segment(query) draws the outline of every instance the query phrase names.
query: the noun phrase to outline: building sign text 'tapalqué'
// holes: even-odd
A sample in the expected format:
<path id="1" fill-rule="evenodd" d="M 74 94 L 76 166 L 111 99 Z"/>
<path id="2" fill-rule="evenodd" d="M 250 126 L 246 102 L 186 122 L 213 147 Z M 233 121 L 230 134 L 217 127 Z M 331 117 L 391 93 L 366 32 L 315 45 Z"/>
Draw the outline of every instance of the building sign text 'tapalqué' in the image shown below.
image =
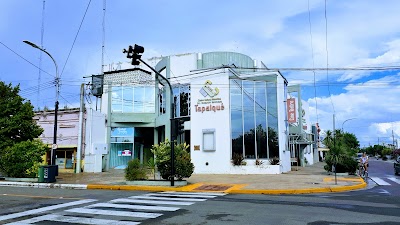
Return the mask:
<path id="1" fill-rule="evenodd" d="M 196 112 L 200 112 L 202 113 L 206 111 L 211 111 L 215 112 L 217 111 L 224 110 L 224 106 L 221 98 L 215 96 L 219 95 L 219 91 L 218 87 L 213 88 L 211 87 L 212 83 L 210 80 L 207 80 L 204 85 L 199 92 L 205 97 L 202 99 L 198 99 L 197 103 L 195 106 L 195 110 Z"/>

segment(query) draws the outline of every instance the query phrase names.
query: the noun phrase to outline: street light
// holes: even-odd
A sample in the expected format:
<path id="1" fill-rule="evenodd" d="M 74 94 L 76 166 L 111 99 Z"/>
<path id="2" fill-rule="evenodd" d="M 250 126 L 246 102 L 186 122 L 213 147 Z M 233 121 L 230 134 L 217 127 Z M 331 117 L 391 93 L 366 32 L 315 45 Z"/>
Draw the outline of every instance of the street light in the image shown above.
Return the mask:
<path id="1" fill-rule="evenodd" d="M 344 123 L 351 120 L 358 119 L 356 118 L 352 118 L 345 120 L 342 124 L 342 132 L 344 132 L 343 127 Z"/>
<path id="2" fill-rule="evenodd" d="M 29 45 L 34 48 L 38 49 L 43 52 L 47 54 L 52 60 L 55 66 L 56 72 L 55 81 L 54 81 L 56 88 L 56 96 L 54 118 L 54 132 L 53 143 L 51 153 L 51 165 L 55 165 L 55 151 L 57 147 L 57 121 L 58 107 L 59 103 L 58 100 L 59 96 L 60 80 L 58 72 L 58 68 L 57 64 L 55 60 L 51 55 L 51 54 L 44 49 L 29 41 L 25 40 L 23 42 Z"/>

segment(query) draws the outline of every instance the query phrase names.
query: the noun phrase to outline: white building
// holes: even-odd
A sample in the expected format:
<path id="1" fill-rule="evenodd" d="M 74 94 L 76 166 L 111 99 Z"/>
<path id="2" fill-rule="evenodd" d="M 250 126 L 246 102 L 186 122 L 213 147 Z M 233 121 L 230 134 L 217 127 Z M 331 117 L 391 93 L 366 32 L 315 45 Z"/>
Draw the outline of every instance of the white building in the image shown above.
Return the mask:
<path id="1" fill-rule="evenodd" d="M 291 153 L 288 140 L 289 126 L 287 119 L 287 81 L 279 72 L 267 70 L 266 66 L 257 65 L 256 61 L 243 54 L 231 52 L 211 52 L 207 53 L 194 53 L 152 58 L 147 61 L 172 84 L 174 111 L 173 117 L 185 120 L 185 132 L 179 136 L 178 141 L 190 144 L 191 159 L 195 166 L 195 173 L 210 174 L 278 174 L 291 170 Z M 91 143 L 88 151 L 94 156 L 102 154 L 102 166 L 106 169 L 123 167 L 131 158 L 139 158 L 143 163 L 152 156 L 150 149 L 152 145 L 170 138 L 171 98 L 170 90 L 166 82 L 144 65 L 136 68 L 106 72 L 102 75 L 94 77 L 99 82 L 94 82 L 96 95 L 101 97 L 101 113 L 106 114 L 105 123 L 106 130 L 104 142 Z M 247 165 L 234 166 L 231 161 L 235 153 L 242 155 Z M 104 146 L 105 151 L 98 153 L 92 149 Z M 272 158 L 279 159 L 279 164 L 269 163 Z M 96 161 L 101 161 L 99 155 Z"/>

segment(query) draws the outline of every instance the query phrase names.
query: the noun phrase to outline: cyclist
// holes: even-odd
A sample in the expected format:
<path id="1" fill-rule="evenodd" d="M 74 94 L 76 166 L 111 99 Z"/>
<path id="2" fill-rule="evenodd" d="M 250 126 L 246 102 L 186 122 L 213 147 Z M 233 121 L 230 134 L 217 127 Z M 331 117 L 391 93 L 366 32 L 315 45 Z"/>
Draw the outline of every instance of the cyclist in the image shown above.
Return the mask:
<path id="1" fill-rule="evenodd" d="M 365 152 L 364 152 L 362 156 L 361 158 L 360 156 L 360 164 L 364 167 L 364 171 L 368 172 L 368 157 Z"/>

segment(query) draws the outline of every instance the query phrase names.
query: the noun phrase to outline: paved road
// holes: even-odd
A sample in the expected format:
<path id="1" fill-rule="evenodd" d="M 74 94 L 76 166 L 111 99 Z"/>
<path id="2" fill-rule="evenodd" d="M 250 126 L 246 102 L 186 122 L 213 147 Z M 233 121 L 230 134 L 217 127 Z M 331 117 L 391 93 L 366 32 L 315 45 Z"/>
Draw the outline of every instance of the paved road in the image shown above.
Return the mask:
<path id="1" fill-rule="evenodd" d="M 0 224 L 64 224 L 68 223 L 73 224 L 164 224 L 168 225 L 177 224 L 289 224 L 319 224 L 323 225 L 334 224 L 400 224 L 400 184 L 389 179 L 392 175 L 392 163 L 380 161 L 371 161 L 370 174 L 372 178 L 367 189 L 343 193 L 335 193 L 291 196 L 287 195 L 274 196 L 262 195 L 230 195 L 202 193 L 174 193 L 168 192 L 156 193 L 125 191 L 93 190 L 73 190 L 0 187 Z M 391 185 L 379 185 L 379 179 L 386 181 Z"/>
<path id="2" fill-rule="evenodd" d="M 370 163 L 369 172 L 370 181 L 377 186 L 373 188 L 368 192 L 375 192 L 379 193 L 383 195 L 395 196 L 400 197 L 400 176 L 394 175 L 393 161 L 385 161 L 372 159 L 369 163 Z"/>
<path id="3" fill-rule="evenodd" d="M 63 224 L 67 223 L 76 224 L 103 224 L 130 225 L 149 222 L 146 220 L 171 217 L 182 212 L 187 208 L 200 203 L 226 195 L 221 193 L 191 193 L 169 192 L 148 193 L 144 192 L 92 190 L 72 190 L 52 189 L 20 188 L 0 187 L 0 224 Z"/>

